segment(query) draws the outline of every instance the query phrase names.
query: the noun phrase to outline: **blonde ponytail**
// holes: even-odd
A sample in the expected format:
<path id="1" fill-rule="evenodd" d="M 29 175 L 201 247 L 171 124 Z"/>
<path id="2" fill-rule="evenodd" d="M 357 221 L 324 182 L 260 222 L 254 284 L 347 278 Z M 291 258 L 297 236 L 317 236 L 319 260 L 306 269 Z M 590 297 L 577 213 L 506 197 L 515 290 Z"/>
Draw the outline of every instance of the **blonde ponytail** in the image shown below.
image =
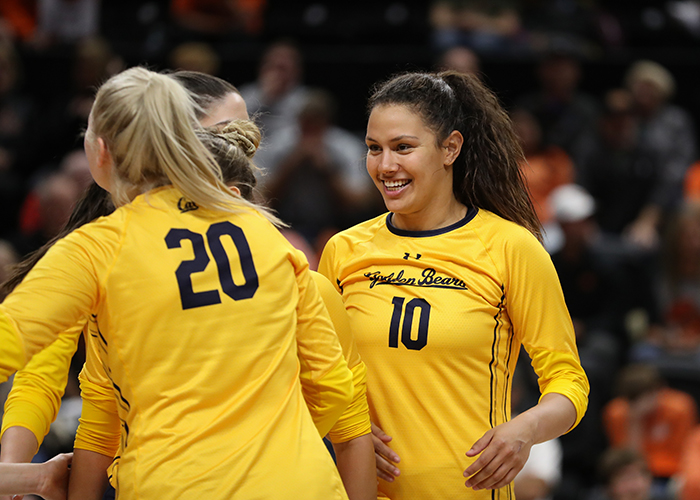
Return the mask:
<path id="1" fill-rule="evenodd" d="M 109 79 L 98 91 L 91 115 L 91 130 L 94 135 L 103 139 L 114 163 L 112 185 L 112 195 L 115 205 L 119 206 L 129 202 L 136 196 L 158 186 L 171 184 L 187 198 L 203 208 L 233 213 L 245 206 L 258 210 L 271 221 L 277 223 L 277 219 L 268 212 L 244 200 L 229 189 L 223 181 L 220 167 L 212 155 L 197 137 L 196 131 L 201 129 L 195 115 L 196 105 L 186 90 L 173 79 L 140 67 L 133 67 Z"/>

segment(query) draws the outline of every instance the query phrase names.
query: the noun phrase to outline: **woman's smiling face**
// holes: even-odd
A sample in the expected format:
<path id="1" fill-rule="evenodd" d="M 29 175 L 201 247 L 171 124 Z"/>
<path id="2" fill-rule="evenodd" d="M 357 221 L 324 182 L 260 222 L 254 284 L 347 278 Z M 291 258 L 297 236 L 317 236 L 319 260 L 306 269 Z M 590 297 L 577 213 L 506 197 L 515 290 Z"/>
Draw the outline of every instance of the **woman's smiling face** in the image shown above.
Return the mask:
<path id="1" fill-rule="evenodd" d="M 382 195 L 388 210 L 394 213 L 393 224 L 406 229 L 421 230 L 441 227 L 446 215 L 445 210 L 457 203 L 452 186 L 452 165 L 461 147 L 461 135 L 454 131 L 443 144 L 438 144 L 436 134 L 426 126 L 419 114 L 407 106 L 390 104 L 377 106 L 372 111 L 368 121 L 366 143 L 368 147 L 367 170 Z M 455 133 L 459 135 L 456 151 L 452 139 Z"/>

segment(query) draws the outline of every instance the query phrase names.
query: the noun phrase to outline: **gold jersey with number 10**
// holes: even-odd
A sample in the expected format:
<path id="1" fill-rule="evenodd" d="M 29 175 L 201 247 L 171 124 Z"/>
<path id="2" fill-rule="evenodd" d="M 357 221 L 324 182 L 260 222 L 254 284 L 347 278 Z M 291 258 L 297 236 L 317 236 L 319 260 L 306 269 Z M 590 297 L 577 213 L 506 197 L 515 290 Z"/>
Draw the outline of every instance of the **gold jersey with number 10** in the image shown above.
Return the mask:
<path id="1" fill-rule="evenodd" d="M 338 286 L 348 311 L 359 352 L 368 369 L 367 389 L 372 421 L 393 437 L 390 445 L 401 458 L 399 475 L 392 484 L 380 479 L 379 496 L 395 500 L 422 499 L 513 499 L 512 485 L 495 491 L 466 489 L 462 473 L 474 460 L 464 454 L 488 430 L 509 420 L 511 381 L 521 344 L 531 355 L 542 393 L 560 393 L 569 398 L 577 409 L 577 424 L 585 411 L 589 386 L 578 357 L 573 329 L 553 264 L 541 244 L 526 229 L 484 210 L 470 209 L 464 219 L 446 228 L 421 232 L 404 231 L 391 225 L 391 214 L 383 215 L 335 235 L 325 247 L 318 270 Z"/>

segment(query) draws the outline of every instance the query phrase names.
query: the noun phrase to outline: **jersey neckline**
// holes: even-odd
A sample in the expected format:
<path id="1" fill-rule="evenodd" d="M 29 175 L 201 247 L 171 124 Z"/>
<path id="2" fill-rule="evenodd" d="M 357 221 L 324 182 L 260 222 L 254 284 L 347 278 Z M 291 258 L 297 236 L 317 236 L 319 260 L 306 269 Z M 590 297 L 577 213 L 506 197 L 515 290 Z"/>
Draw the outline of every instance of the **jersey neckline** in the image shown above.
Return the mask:
<path id="1" fill-rule="evenodd" d="M 407 237 L 431 237 L 447 233 L 462 227 L 474 218 L 479 210 L 473 207 L 469 207 L 464 218 L 450 225 L 437 229 L 422 231 L 418 231 L 406 230 L 395 227 L 392 223 L 392 219 L 393 213 L 388 213 L 385 220 L 387 229 L 392 233 L 398 236 Z"/>

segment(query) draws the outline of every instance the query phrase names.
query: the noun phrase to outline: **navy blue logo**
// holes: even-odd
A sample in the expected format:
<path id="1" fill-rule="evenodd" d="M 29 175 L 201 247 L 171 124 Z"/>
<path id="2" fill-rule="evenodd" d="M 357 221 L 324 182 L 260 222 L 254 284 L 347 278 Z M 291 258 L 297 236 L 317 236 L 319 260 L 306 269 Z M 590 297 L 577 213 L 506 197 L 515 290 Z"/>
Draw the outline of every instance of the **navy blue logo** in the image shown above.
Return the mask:
<path id="1" fill-rule="evenodd" d="M 178 200 L 178 203 L 177 205 L 179 210 L 183 213 L 196 210 L 199 208 L 197 204 L 192 201 L 186 200 L 186 198 L 182 197 Z"/>
<path id="2" fill-rule="evenodd" d="M 421 277 L 406 277 L 403 269 L 397 273 L 391 273 L 387 275 L 383 275 L 380 271 L 368 272 L 363 275 L 370 280 L 369 289 L 377 285 L 411 286 L 439 288 L 463 290 L 467 290 L 467 286 L 462 280 L 452 277 L 439 275 L 433 268 L 426 268 L 421 273 Z"/>

